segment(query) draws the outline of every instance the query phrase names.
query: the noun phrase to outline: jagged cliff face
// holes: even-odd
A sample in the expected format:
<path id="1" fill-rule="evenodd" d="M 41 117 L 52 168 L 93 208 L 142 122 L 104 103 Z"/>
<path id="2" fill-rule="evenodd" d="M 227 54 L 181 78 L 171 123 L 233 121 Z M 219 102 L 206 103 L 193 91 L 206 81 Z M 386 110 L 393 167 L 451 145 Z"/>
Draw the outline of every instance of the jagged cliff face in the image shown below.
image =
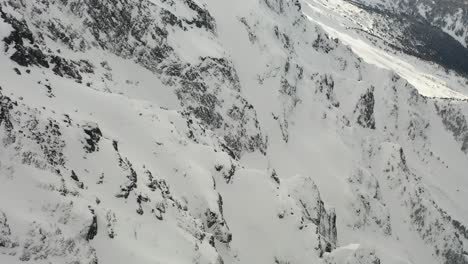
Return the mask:
<path id="1" fill-rule="evenodd" d="M 428 98 L 396 73 L 368 64 L 337 38 L 333 38 L 303 13 L 306 3 L 285 0 L 235 1 L 204 0 L 34 1 L 1 0 L 0 5 L 1 70 L 0 89 L 0 262 L 11 263 L 410 263 L 468 263 L 466 252 L 468 212 L 464 203 L 468 195 L 468 104 L 464 100 Z"/>

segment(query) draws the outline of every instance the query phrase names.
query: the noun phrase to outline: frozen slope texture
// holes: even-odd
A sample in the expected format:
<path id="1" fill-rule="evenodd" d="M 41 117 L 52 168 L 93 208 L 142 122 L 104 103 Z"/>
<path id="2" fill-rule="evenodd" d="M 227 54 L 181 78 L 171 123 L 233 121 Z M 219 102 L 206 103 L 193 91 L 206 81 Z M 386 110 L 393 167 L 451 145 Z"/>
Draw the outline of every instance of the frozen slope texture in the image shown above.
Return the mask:
<path id="1" fill-rule="evenodd" d="M 457 264 L 468 263 L 468 209 L 465 202 L 468 198 L 468 107 L 465 90 L 448 88 L 432 97 L 420 95 L 424 86 L 415 87 L 401 71 L 364 61 L 344 33 L 331 37 L 331 31 L 342 32 L 340 27 L 306 9 L 321 3 L 280 0 L 232 1 L 220 0 L 0 0 L 0 40 L 0 263 L 81 263 L 85 264 L 136 263 L 341 263 L 438 263 Z M 403 57 L 422 69 L 430 65 L 413 57 Z M 454 73 L 437 72 L 447 79 Z M 463 77 L 453 75 L 457 84 Z"/>

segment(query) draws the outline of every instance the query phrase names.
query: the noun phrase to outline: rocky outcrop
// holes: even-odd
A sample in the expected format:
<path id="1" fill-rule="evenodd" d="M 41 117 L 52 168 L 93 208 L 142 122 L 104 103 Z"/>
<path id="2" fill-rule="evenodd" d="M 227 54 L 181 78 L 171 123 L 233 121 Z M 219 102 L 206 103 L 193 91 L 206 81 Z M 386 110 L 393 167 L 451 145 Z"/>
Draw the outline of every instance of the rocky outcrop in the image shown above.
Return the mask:
<path id="1" fill-rule="evenodd" d="M 87 152 L 90 153 L 100 150 L 98 144 L 102 136 L 102 132 L 96 124 L 86 124 L 83 129 L 86 135 L 86 140 L 85 138 L 86 143 L 84 147 Z"/>
<path id="2" fill-rule="evenodd" d="M 26 261 L 41 262 L 56 259 L 61 259 L 67 262 L 72 263 L 77 262 L 89 264 L 97 264 L 98 261 L 95 249 L 91 247 L 87 241 L 88 235 L 82 236 L 78 234 L 75 236 L 68 233 L 68 225 L 74 225 L 78 228 L 84 227 L 83 233 L 87 233 L 86 223 L 89 219 L 84 219 L 79 216 L 73 204 L 62 203 L 54 205 L 44 205 L 43 211 L 56 221 L 52 223 L 46 223 L 40 224 L 35 221 L 31 221 L 25 236 L 21 236 L 18 241 L 13 239 L 14 235 L 8 224 L 6 214 L 0 211 L 0 250 L 1 254 L 7 254 L 21 261 Z M 94 217 L 92 221 L 94 224 Z"/>
<path id="3" fill-rule="evenodd" d="M 19 258 L 22 261 L 42 261 L 48 259 L 61 258 L 71 262 L 77 261 L 82 263 L 91 264 L 97 264 L 98 262 L 95 249 L 88 244 L 85 239 L 72 237 L 68 237 L 62 233 L 61 228 L 50 226 L 42 226 L 38 224 L 31 224 L 30 229 L 27 234 L 27 237 L 21 245 L 22 249 Z"/>
<path id="4" fill-rule="evenodd" d="M 12 148 L 19 149 L 20 153 L 16 156 L 23 164 L 32 165 L 38 168 L 46 168 L 53 170 L 65 164 L 63 150 L 65 143 L 61 137 L 61 133 L 59 123 L 53 119 L 41 119 L 40 114 L 42 113 L 37 109 L 32 109 L 24 104 L 20 104 L 8 97 L 2 95 L 0 90 L 0 128 L 3 128 L 6 133 L 6 137 L 2 139 L 3 148 Z M 29 114 L 26 115 L 22 114 L 25 112 Z"/>
<path id="5" fill-rule="evenodd" d="M 449 216 L 439 208 L 425 189 L 421 182 L 421 178 L 415 175 L 408 166 L 404 152 L 403 147 L 393 144 L 387 143 L 381 145 L 379 149 L 380 162 L 384 179 L 389 188 L 393 190 L 399 198 L 399 200 L 409 212 L 409 219 L 411 224 L 411 228 L 417 232 L 423 241 L 433 248 L 433 252 L 442 263 L 452 263 L 463 264 L 468 263 L 468 261 L 464 255 L 463 243 L 459 235 L 453 227 Z"/>
<path id="6" fill-rule="evenodd" d="M 86 233 L 86 237 L 85 237 L 87 241 L 94 239 L 98 232 L 98 226 L 97 217 L 93 208 L 89 207 L 90 212 L 92 216 L 91 224 L 89 225 L 88 230 Z"/>
<path id="7" fill-rule="evenodd" d="M 318 251 L 321 256 L 325 252 L 330 252 L 336 248 L 338 242 L 337 238 L 336 215 L 334 209 L 326 209 L 324 203 L 321 199 L 318 188 L 310 177 L 295 176 L 296 177 L 285 182 L 286 187 L 291 198 L 294 199 L 298 207 L 302 210 L 301 226 L 306 225 L 310 223 L 315 225 L 317 229 L 317 233 L 319 237 Z"/>
<path id="8" fill-rule="evenodd" d="M 130 193 L 134 191 L 135 188 L 137 188 L 138 175 L 134 169 L 132 163 L 126 158 L 124 159 L 120 158 L 119 161 L 119 166 L 126 172 L 127 176 L 126 175 L 127 180 L 126 183 L 122 184 L 120 187 L 120 191 L 115 196 L 118 198 L 122 198 L 126 199 L 129 197 Z"/>
<path id="9" fill-rule="evenodd" d="M 13 127 L 13 125 L 11 119 L 11 114 L 10 112 L 17 103 L 13 101 L 8 97 L 3 95 L 2 91 L 0 86 L 0 127 L 4 129 L 7 134 L 8 137 L 4 140 L 4 144 L 8 144 L 8 142 L 13 142 L 15 139 L 12 133 Z"/>
<path id="10" fill-rule="evenodd" d="M 208 128 L 215 130 L 224 137 L 226 143 L 239 159 L 241 153 L 259 150 L 265 153 L 266 147 L 265 139 L 260 130 L 254 107 L 242 96 L 237 74 L 228 59 L 221 57 L 202 57 L 196 66 L 182 60 L 168 43 L 169 36 L 174 30 L 186 31 L 192 26 L 216 35 L 216 26 L 213 18 L 207 10 L 191 0 L 184 0 L 165 8 L 158 6 L 148 0 L 138 4 L 131 1 L 119 1 L 120 8 L 108 1 L 88 1 L 84 3 L 72 1 L 43 4 L 38 1 L 33 3 L 34 7 L 31 12 L 21 3 L 13 5 L 8 3 L 9 7 L 31 19 L 31 24 L 3 12 L 2 17 L 16 29 L 4 41 L 8 47 L 12 46 L 16 51 L 17 63 L 25 67 L 35 65 L 48 68 L 53 64 L 52 71 L 59 76 L 71 78 L 81 83 L 88 76 L 94 73 L 95 66 L 85 60 L 75 61 L 62 57 L 60 53 L 48 50 L 44 43 L 46 37 L 65 43 L 71 50 L 82 51 L 97 47 L 125 58 L 130 59 L 159 75 L 166 84 L 175 86 L 177 94 L 186 111 L 201 119 Z M 91 33 L 92 38 L 82 32 L 82 28 L 62 19 L 47 21 L 41 13 L 47 13 L 51 5 L 63 11 L 65 17 L 71 13 L 77 18 L 86 16 L 81 25 Z M 185 17 L 177 17 L 171 12 L 178 8 L 188 8 L 189 12 Z M 227 98 L 219 98 L 221 89 L 233 89 Z M 31 29 L 45 31 L 47 35 L 33 35 Z M 232 101 L 232 105 L 220 104 L 225 101 Z M 28 39 L 33 48 L 22 40 Z"/>
<path id="11" fill-rule="evenodd" d="M 324 96 L 326 101 L 330 102 L 330 107 L 339 107 L 340 103 L 337 98 L 334 91 L 335 87 L 335 83 L 332 75 L 316 75 L 314 77 L 316 85 L 316 93 Z"/>
<path id="12" fill-rule="evenodd" d="M 456 103 L 448 102 L 439 102 L 435 101 L 435 107 L 446 129 L 452 133 L 456 141 L 458 141 L 461 145 L 461 150 L 468 154 L 468 122 L 465 115 L 461 112 L 460 108 Z"/>
<path id="13" fill-rule="evenodd" d="M 9 249 L 14 248 L 18 246 L 17 241 L 16 243 L 13 237 L 12 239 L 12 235 L 11 231 L 6 214 L 4 212 L 0 211 L 0 250 L 3 251 L 2 248 Z"/>
<path id="14" fill-rule="evenodd" d="M 364 128 L 375 129 L 376 127 L 374 115 L 374 105 L 375 107 L 374 90 L 375 89 L 372 85 L 361 97 L 358 102 L 354 111 L 357 117 L 357 123 Z"/>
<path id="15" fill-rule="evenodd" d="M 363 229 L 373 229 L 386 235 L 392 235 L 392 228 L 388 209 L 384 203 L 379 182 L 376 177 L 366 170 L 362 168 L 360 168 L 350 176 L 348 180 L 355 196 L 355 200 L 351 201 L 351 206 L 354 208 L 356 216 L 356 222 L 350 225 L 352 228 Z"/>
<path id="16" fill-rule="evenodd" d="M 266 147 L 265 140 L 261 132 L 254 107 L 246 100 L 240 96 L 240 88 L 239 79 L 235 70 L 230 62 L 225 59 L 207 57 L 201 59 L 200 64 L 183 69 L 180 76 L 174 76 L 173 80 L 180 80 L 181 88 L 176 91 L 178 97 L 184 107 L 196 117 L 203 121 L 207 128 L 218 131 L 222 134 L 227 145 L 237 159 L 245 151 L 251 152 L 257 150 L 265 153 Z M 225 93 L 221 92 L 221 88 L 239 95 L 235 97 L 225 97 Z"/>
<path id="17" fill-rule="evenodd" d="M 215 239 L 223 243 L 228 243 L 232 241 L 232 233 L 230 232 L 226 222 L 222 214 L 222 198 L 219 194 L 218 202 L 219 206 L 219 213 L 214 212 L 209 209 L 205 212 L 206 222 L 207 232 L 212 233 Z"/>

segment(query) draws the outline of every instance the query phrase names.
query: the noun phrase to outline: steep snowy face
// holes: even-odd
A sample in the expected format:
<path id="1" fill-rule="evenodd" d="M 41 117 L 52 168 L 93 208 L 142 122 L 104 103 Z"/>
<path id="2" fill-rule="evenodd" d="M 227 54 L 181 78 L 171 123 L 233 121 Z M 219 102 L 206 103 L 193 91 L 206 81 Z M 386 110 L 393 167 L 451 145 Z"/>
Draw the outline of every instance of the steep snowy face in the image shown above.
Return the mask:
<path id="1" fill-rule="evenodd" d="M 0 263 L 311 263 L 468 263 L 468 211 L 464 203 L 468 196 L 468 107 L 466 90 L 461 88 L 438 93 L 438 86 L 432 88 L 434 99 L 420 94 L 425 85 L 413 86 L 412 81 L 426 78 L 421 71 L 416 71 L 414 79 L 406 80 L 408 72 L 396 67 L 376 67 L 349 37 L 340 23 L 331 23 L 333 16 L 353 9 L 337 9 L 337 2 L 272 0 L 247 1 L 207 0 L 84 0 L 0 0 L 0 182 Z M 442 80 L 456 78 L 454 82 L 467 81 L 462 76 L 436 71 Z M 401 57 L 417 70 L 428 65 L 414 58 Z M 380 44 L 362 37 L 362 43 L 380 50 Z"/>

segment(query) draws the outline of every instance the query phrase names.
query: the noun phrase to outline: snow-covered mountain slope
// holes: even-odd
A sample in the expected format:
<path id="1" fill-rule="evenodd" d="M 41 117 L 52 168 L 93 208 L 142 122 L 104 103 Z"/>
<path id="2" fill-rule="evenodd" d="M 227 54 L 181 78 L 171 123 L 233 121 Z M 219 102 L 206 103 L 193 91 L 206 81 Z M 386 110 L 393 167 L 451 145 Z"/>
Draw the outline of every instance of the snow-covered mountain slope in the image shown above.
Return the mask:
<path id="1" fill-rule="evenodd" d="M 467 47 L 468 43 L 468 2 L 461 0 L 447 0 L 443 1 L 421 0 L 354 0 L 357 2 L 376 8 L 399 14 L 404 14 L 412 16 L 433 26 L 439 28 L 450 35 L 464 46 Z"/>
<path id="2" fill-rule="evenodd" d="M 407 80 L 418 89 L 420 93 L 426 96 L 433 97 L 466 99 L 468 93 L 465 73 L 459 74 L 451 69 L 464 70 L 467 65 L 465 56 L 459 53 L 468 53 L 468 49 L 457 47 L 456 40 L 451 40 L 453 45 L 439 44 L 440 42 L 450 38 L 447 34 L 435 44 L 436 50 L 431 45 L 431 40 L 437 40 L 436 38 L 418 39 L 418 34 L 414 35 L 409 32 L 410 28 L 417 27 L 408 19 L 402 21 L 400 17 L 390 16 L 354 3 L 338 0 L 323 1 L 319 0 L 307 0 L 304 6 L 304 12 L 310 20 L 320 24 L 330 35 L 338 38 L 348 45 L 367 62 L 386 69 L 392 70 Z M 445 51 L 450 52 L 449 56 L 443 55 Z M 450 57 L 460 58 L 459 62 Z"/>
<path id="3" fill-rule="evenodd" d="M 348 8 L 328 8 L 325 2 L 310 0 L 306 2 L 282 0 L 237 1 L 215 0 L 31 0 L 0 0 L 0 73 L 0 263 L 389 263 L 468 263 L 468 209 L 465 204 L 468 194 L 468 104 L 464 78 L 402 53 L 395 54 L 348 30 L 344 23 L 356 23 L 356 19 L 340 20 Z"/>

